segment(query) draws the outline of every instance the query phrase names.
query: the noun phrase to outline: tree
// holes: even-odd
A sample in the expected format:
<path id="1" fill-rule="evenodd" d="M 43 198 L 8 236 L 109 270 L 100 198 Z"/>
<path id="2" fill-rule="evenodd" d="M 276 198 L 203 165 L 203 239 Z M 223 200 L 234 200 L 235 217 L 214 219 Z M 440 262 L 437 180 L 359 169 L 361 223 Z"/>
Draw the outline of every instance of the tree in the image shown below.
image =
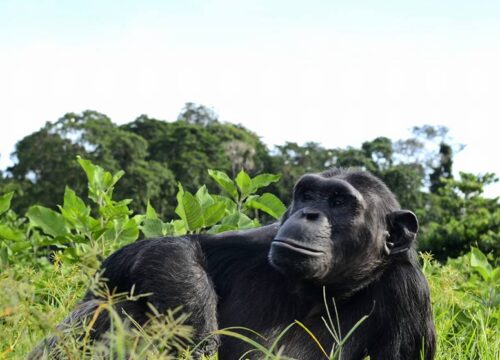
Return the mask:
<path id="1" fill-rule="evenodd" d="M 113 171 L 124 170 L 128 175 L 116 190 L 117 196 L 134 199 L 138 210 L 144 210 L 148 199 L 152 201 L 164 201 L 165 196 L 173 200 L 176 185 L 170 170 L 152 161 L 146 162 L 148 144 L 144 138 L 120 128 L 111 122 L 107 116 L 94 111 L 85 111 L 81 114 L 68 113 L 54 123 L 48 123 L 40 130 L 22 139 L 16 146 L 15 154 L 17 161 L 8 171 L 12 180 L 19 184 L 21 193 L 16 199 L 16 210 L 23 211 L 34 202 L 53 207 L 61 201 L 66 184 L 81 195 L 86 191 L 86 186 L 75 158 L 79 155 Z"/>
<path id="2" fill-rule="evenodd" d="M 85 191 L 85 182 L 80 169 L 75 160 L 78 154 L 87 154 L 85 148 L 69 139 L 61 136 L 53 131 L 53 125 L 48 123 L 40 130 L 27 136 L 17 143 L 14 154 L 16 159 L 15 164 L 7 169 L 10 179 L 10 187 L 17 187 L 18 193 L 12 207 L 17 211 L 24 213 L 30 205 L 36 203 L 54 207 L 61 201 L 66 184 L 70 185 L 74 190 L 81 194 Z"/>
<path id="3" fill-rule="evenodd" d="M 181 182 L 186 189 L 193 191 L 204 184 L 208 186 L 210 190 L 215 190 L 215 184 L 209 176 L 207 169 L 216 169 L 229 172 L 234 176 L 242 169 L 252 174 L 259 172 L 270 171 L 271 158 L 268 149 L 261 141 L 257 135 L 239 125 L 228 124 L 217 121 L 199 122 L 180 120 L 173 122 L 167 122 L 142 115 L 133 122 L 120 127 L 143 138 L 148 144 L 146 160 L 155 161 L 170 169 L 175 176 L 175 182 Z M 178 118 L 183 118 L 180 114 Z"/>
<path id="4" fill-rule="evenodd" d="M 453 155 L 453 151 L 451 146 L 445 143 L 441 143 L 439 151 L 439 161 L 438 165 L 434 167 L 432 172 L 430 175 L 430 191 L 435 194 L 438 190 L 444 186 L 444 179 L 449 179 L 453 178 L 452 169 L 453 161 L 452 159 Z"/>
<path id="5" fill-rule="evenodd" d="M 389 138 L 385 137 L 378 137 L 371 141 L 364 142 L 361 147 L 366 157 L 371 160 L 373 164 L 373 168 L 380 172 L 386 170 L 393 165 L 393 146 L 392 142 Z"/>
<path id="6" fill-rule="evenodd" d="M 403 208 L 410 209 L 417 213 L 420 220 L 422 212 L 425 202 L 426 194 L 422 191 L 424 182 L 424 175 L 421 167 L 417 164 L 406 164 L 402 163 L 400 164 L 392 165 L 381 174 L 381 177 L 387 185 L 396 195 L 398 200 Z"/>
<path id="7" fill-rule="evenodd" d="M 191 102 L 187 102 L 184 106 L 177 118 L 178 121 L 183 121 L 189 124 L 193 125 L 197 125 L 206 126 L 218 122 L 218 117 L 216 113 L 211 109 L 203 105 L 199 105 Z"/>
<path id="8" fill-rule="evenodd" d="M 270 152 L 257 135 L 242 126 L 220 122 L 213 111 L 201 105 L 187 103 L 176 122 L 167 122 L 142 115 L 132 122 L 118 127 L 106 115 L 93 111 L 66 114 L 54 123 L 47 123 L 39 131 L 27 136 L 17 143 L 15 153 L 16 162 L 5 172 L 0 174 L 0 188 L 1 192 L 16 191 L 14 210 L 22 212 L 35 203 L 52 207 L 61 202 L 66 184 L 82 197 L 88 188 L 75 159 L 78 154 L 113 172 L 123 169 L 127 174 L 115 188 L 117 198 L 132 198 L 135 211 L 144 211 L 149 200 L 162 218 L 173 217 L 176 201 L 177 183 L 181 181 L 187 191 L 194 191 L 206 183 L 210 191 L 216 191 L 216 185 L 208 173 L 207 169 L 219 169 L 234 176 L 243 169 L 251 175 L 264 172 L 282 174 L 280 182 L 271 184 L 268 190 L 289 203 L 292 186 L 305 173 L 321 172 L 332 167 L 357 167 L 372 172 L 383 180 L 394 192 L 403 208 L 411 209 L 418 215 L 421 226 L 421 249 L 432 251 L 438 259 L 444 260 L 449 256 L 457 256 L 467 251 L 472 244 L 484 251 L 499 254 L 500 215 L 497 200 L 483 197 L 483 187 L 497 179 L 492 175 L 461 174 L 459 179 L 452 178 L 453 157 L 461 147 L 452 142 L 445 127 L 424 125 L 412 129 L 413 137 L 394 142 L 383 136 L 362 143 L 361 148 L 353 147 L 328 149 L 313 141 L 303 145 L 287 142 Z"/>
<path id="9" fill-rule="evenodd" d="M 244 170 L 247 172 L 251 172 L 255 168 L 255 164 L 254 159 L 256 152 L 254 148 L 249 144 L 242 141 L 236 140 L 232 140 L 234 141 L 229 141 L 224 144 L 225 153 L 229 158 L 231 165 L 231 174 L 234 179 L 239 170 Z"/>
<path id="10" fill-rule="evenodd" d="M 498 198 L 489 199 L 483 196 L 484 186 L 499 181 L 495 174 L 476 175 L 468 173 L 460 173 L 460 180 L 442 178 L 442 186 L 434 193 L 429 194 L 429 201 L 426 206 L 426 212 L 427 218 L 424 217 L 424 225 L 421 232 L 420 249 L 424 251 L 430 251 L 438 259 L 443 261 L 450 257 L 455 257 L 467 253 L 473 245 L 486 253 L 491 252 L 496 259 L 500 258 L 500 206 Z"/>

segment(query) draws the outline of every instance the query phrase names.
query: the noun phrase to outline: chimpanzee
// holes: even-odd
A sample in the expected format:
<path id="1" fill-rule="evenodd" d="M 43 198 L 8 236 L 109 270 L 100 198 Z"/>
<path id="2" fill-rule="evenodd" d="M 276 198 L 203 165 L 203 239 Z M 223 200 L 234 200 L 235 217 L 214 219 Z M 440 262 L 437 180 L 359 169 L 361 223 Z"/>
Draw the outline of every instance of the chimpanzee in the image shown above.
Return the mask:
<path id="1" fill-rule="evenodd" d="M 343 344 L 340 359 L 361 359 L 369 355 L 371 359 L 433 359 L 435 351 L 435 333 L 427 282 L 420 270 L 414 245 L 418 226 L 416 216 L 408 210 L 401 210 L 396 198 L 383 182 L 368 172 L 350 169 L 333 169 L 322 173 L 303 175 L 295 185 L 292 202 L 279 224 L 273 224 L 256 229 L 224 233 L 216 235 L 201 235 L 143 240 L 127 245 L 110 256 L 102 264 L 108 287 L 119 292 L 152 293 L 147 297 L 117 305 L 139 323 L 146 323 L 151 303 L 160 312 L 182 305 L 185 312 L 190 313 L 189 323 L 195 330 L 195 341 L 199 341 L 215 330 L 236 326 L 250 329 L 262 335 L 256 339 L 268 347 L 285 328 L 296 320 L 306 327 L 328 353 L 336 342 L 323 321 L 329 319 L 328 310 L 337 332 L 343 339 L 361 318 L 367 316 Z M 302 326 L 296 325 L 283 335 L 278 345 L 288 357 L 304 360 L 325 358 L 324 352 Z M 220 360 L 236 360 L 243 354 L 250 358 L 262 358 L 263 354 L 254 351 L 244 342 L 235 337 L 212 337 L 199 351 L 207 353 L 218 352 Z M 89 291 L 70 318 L 81 318 L 91 315 L 95 309 L 96 297 Z M 97 338 L 107 330 L 110 322 L 101 315 L 94 325 L 93 337 Z"/>

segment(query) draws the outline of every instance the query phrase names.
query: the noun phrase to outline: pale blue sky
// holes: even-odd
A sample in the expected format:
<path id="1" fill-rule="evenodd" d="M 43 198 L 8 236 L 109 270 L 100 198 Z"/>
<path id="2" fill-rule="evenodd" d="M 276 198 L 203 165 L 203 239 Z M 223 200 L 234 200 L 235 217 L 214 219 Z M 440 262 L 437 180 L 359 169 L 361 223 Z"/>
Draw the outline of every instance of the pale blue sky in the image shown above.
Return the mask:
<path id="1" fill-rule="evenodd" d="M 384 134 L 394 139 L 408 136 L 408 127 L 427 123 L 447 125 L 456 141 L 468 145 L 456 158 L 456 169 L 475 172 L 494 171 L 500 175 L 500 161 L 491 155 L 500 154 L 500 1 L 485 0 L 353 1 L 96 1 L 0 0 L 0 169 L 9 164 L 9 156 L 17 140 L 67 112 L 91 109 L 103 112 L 119 123 L 129 122 L 142 113 L 173 121 L 185 102 L 194 101 L 213 107 L 223 120 L 241 123 L 259 134 L 269 145 L 292 141 L 316 141 L 330 147 L 354 145 Z M 489 192 L 500 195 L 498 185 Z"/>

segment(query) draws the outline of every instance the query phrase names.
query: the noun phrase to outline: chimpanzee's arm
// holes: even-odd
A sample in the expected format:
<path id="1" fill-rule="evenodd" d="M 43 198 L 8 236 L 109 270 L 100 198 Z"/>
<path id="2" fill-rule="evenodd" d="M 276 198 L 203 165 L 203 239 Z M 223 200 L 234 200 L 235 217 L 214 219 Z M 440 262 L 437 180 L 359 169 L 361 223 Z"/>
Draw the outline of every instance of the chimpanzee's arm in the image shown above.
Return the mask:
<path id="1" fill-rule="evenodd" d="M 213 235 L 200 235 L 198 238 L 201 246 L 204 251 L 210 251 L 215 248 L 219 249 L 235 247 L 242 249 L 254 248 L 263 249 L 268 249 L 276 234 L 279 228 L 279 223 L 274 223 L 257 228 L 234 231 L 229 231 Z"/>

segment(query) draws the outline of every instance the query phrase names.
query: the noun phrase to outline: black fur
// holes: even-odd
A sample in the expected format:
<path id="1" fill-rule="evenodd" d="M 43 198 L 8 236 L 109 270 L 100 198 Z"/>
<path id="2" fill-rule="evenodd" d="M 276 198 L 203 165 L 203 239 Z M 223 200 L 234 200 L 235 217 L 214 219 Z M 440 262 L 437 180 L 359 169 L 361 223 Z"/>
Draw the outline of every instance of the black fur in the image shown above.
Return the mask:
<path id="1" fill-rule="evenodd" d="M 304 175 L 295 186 L 293 202 L 281 222 L 257 229 L 219 234 L 143 240 L 120 249 L 103 262 L 104 275 L 110 288 L 124 293 L 135 287 L 135 293 L 153 293 L 140 301 L 122 303 L 124 309 L 140 323 L 146 322 L 149 301 L 160 311 L 182 305 L 185 312 L 191 313 L 190 323 L 195 329 L 195 341 L 199 341 L 213 330 L 236 326 L 252 329 L 268 339 L 266 346 L 270 346 L 277 335 L 297 319 L 314 334 L 326 350 L 330 351 L 335 341 L 321 319 L 326 317 L 323 290 L 331 313 L 335 314 L 331 299 L 335 299 L 339 317 L 340 334 L 343 338 L 364 315 L 369 316 L 343 345 L 341 359 L 360 359 L 368 355 L 373 359 L 420 359 L 423 353 L 425 359 L 433 359 L 435 350 L 435 334 L 427 282 L 419 269 L 414 243 L 418 225 L 416 218 L 410 211 L 401 210 L 394 196 L 380 180 L 366 172 L 334 169 L 321 174 Z M 310 336 L 300 326 L 294 326 L 281 340 L 285 355 L 297 359 L 321 359 L 325 357 Z M 241 341 L 231 337 L 215 338 L 199 351 L 209 353 L 218 349 L 220 360 L 236 359 L 251 348 Z M 106 330 L 108 322 L 104 319 L 97 324 L 94 335 L 98 337 Z M 82 304 L 92 303 L 94 296 L 89 291 Z M 247 357 L 261 358 L 262 354 L 252 352 Z"/>

